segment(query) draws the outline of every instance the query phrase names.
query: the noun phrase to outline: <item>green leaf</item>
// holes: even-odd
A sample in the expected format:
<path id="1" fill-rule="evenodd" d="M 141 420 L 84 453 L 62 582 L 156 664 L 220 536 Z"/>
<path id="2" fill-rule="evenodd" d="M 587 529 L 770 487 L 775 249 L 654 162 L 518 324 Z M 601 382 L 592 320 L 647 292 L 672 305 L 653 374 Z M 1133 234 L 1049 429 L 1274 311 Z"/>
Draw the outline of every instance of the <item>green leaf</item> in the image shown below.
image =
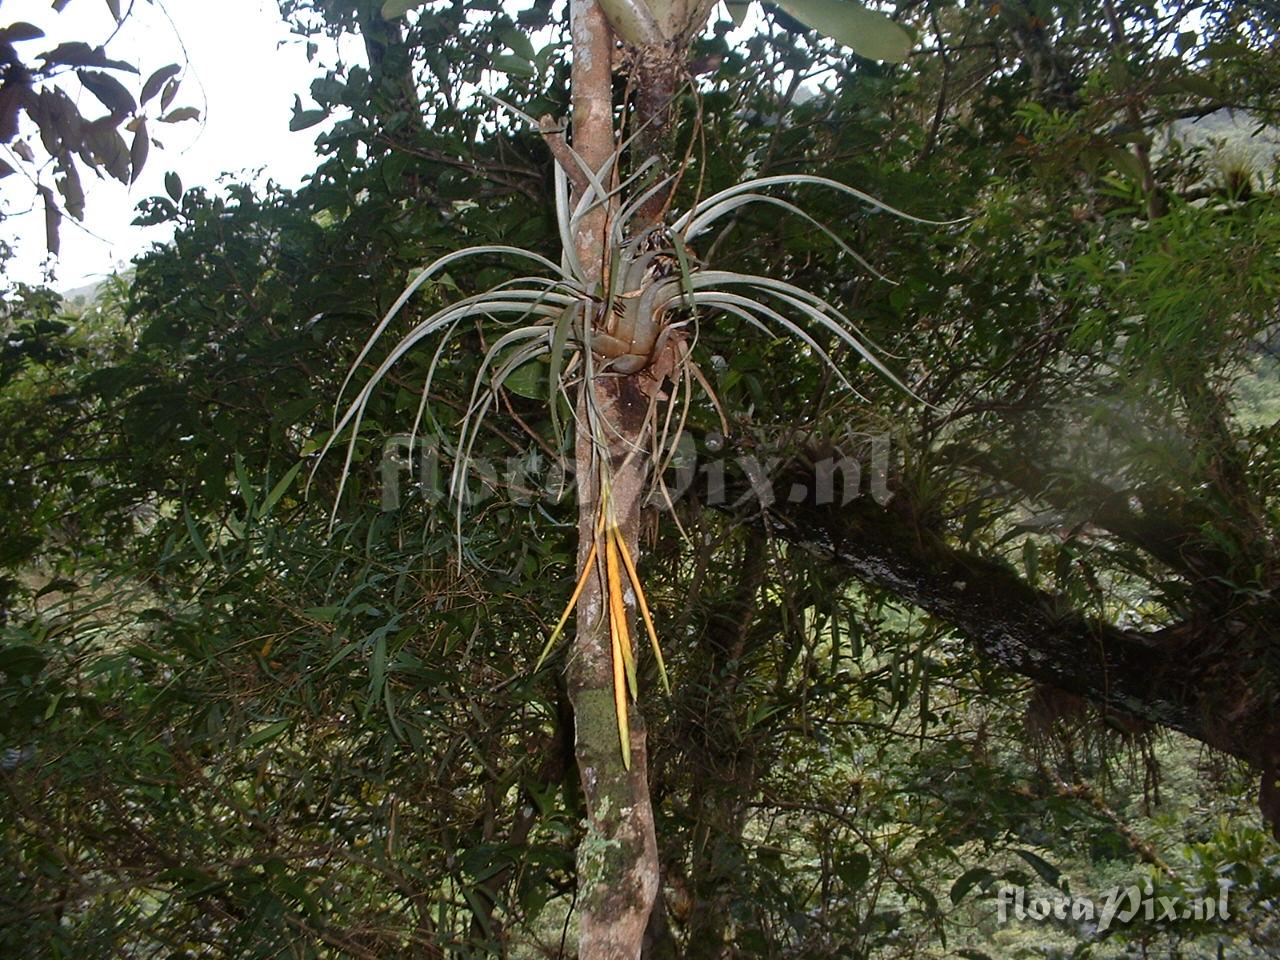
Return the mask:
<path id="1" fill-rule="evenodd" d="M 199 559 L 206 563 L 211 562 L 210 554 L 196 525 L 185 504 L 183 504 L 183 515 L 190 539 Z"/>
<path id="2" fill-rule="evenodd" d="M 1234 41 L 1227 41 L 1207 44 L 1201 53 L 1208 59 L 1217 60 L 1236 58 L 1242 58 L 1248 56 L 1251 52 L 1247 45 Z"/>
<path id="3" fill-rule="evenodd" d="M 741 27 L 745 24 L 750 7 L 749 2 L 727 2 L 726 6 L 735 26 Z"/>
<path id="4" fill-rule="evenodd" d="M 48 64 L 62 64 L 74 66 L 93 66 L 137 73 L 137 68 L 128 63 L 107 57 L 102 47 L 92 48 L 84 42 L 74 41 L 60 44 L 53 49 L 39 56 Z"/>
<path id="5" fill-rule="evenodd" d="M 180 84 L 180 80 L 176 77 L 167 82 L 164 87 L 161 97 L 161 109 L 166 110 L 170 107 L 177 94 Z"/>
<path id="6" fill-rule="evenodd" d="M 841 860 L 836 867 L 836 873 L 844 884 L 848 892 L 853 892 L 862 888 L 869 876 L 871 864 L 868 856 L 860 852 L 856 852 Z"/>
<path id="7" fill-rule="evenodd" d="M 140 96 L 140 103 L 144 104 L 161 92 L 166 81 L 179 73 L 181 68 L 178 64 L 170 64 L 155 71 L 144 83 Z"/>
<path id="8" fill-rule="evenodd" d="M 1133 153 L 1121 147 L 1109 149 L 1108 155 L 1113 164 L 1121 174 L 1138 185 L 1142 184 L 1145 174 L 1141 163 Z"/>
<path id="9" fill-rule="evenodd" d="M 366 717 L 375 702 L 381 698 L 386 676 L 387 654 L 387 648 L 386 633 L 381 633 L 376 639 L 372 653 L 370 668 L 370 696 L 365 712 Z"/>
<path id="10" fill-rule="evenodd" d="M 292 132 L 297 132 L 315 125 L 323 121 L 328 113 L 323 109 L 303 110 L 300 97 L 295 95 L 295 102 L 293 108 L 293 113 L 288 128 Z"/>
<path id="11" fill-rule="evenodd" d="M 536 76 L 536 70 L 532 64 L 521 57 L 509 54 L 499 54 L 494 57 L 492 67 L 510 75 L 526 77 L 532 77 Z"/>
<path id="12" fill-rule="evenodd" d="M 1061 871 L 1033 852 L 1023 849 L 1015 849 L 1014 852 L 1027 862 L 1046 884 L 1057 887 L 1061 877 Z"/>
<path id="13" fill-rule="evenodd" d="M 1196 74 L 1189 74 L 1175 79 L 1174 84 L 1186 92 L 1198 97 L 1209 100 L 1224 100 L 1223 92 L 1219 86 L 1204 76 Z"/>
<path id="14" fill-rule="evenodd" d="M 526 32 L 517 28 L 510 28 L 499 34 L 502 40 L 520 58 L 527 61 L 533 61 L 536 56 L 536 52 Z"/>
<path id="15" fill-rule="evenodd" d="M 169 196 L 175 203 L 179 201 L 183 194 L 183 187 L 182 182 L 179 176 L 176 172 L 171 171 L 165 174 L 164 181 L 165 189 Z"/>
<path id="16" fill-rule="evenodd" d="M 28 40 L 37 39 L 45 35 L 41 29 L 27 22 L 15 22 L 0 31 L 0 42 L 12 43 Z"/>
<path id="17" fill-rule="evenodd" d="M 182 107 L 168 113 L 161 118 L 162 122 L 169 123 L 175 123 L 193 119 L 199 119 L 200 115 L 200 111 L 193 107 Z"/>
<path id="18" fill-rule="evenodd" d="M 463 894 L 474 918 L 481 927 L 485 937 L 490 939 L 493 935 L 492 926 L 488 910 L 485 906 L 484 902 L 471 887 L 463 887 Z"/>
<path id="19" fill-rule="evenodd" d="M 974 886 L 988 882 L 995 876 L 987 867 L 978 866 L 964 872 L 952 885 L 949 896 L 952 904 L 958 904 Z"/>
<path id="20" fill-rule="evenodd" d="M 80 81 L 113 115 L 127 115 L 135 112 L 136 105 L 131 94 L 119 81 L 107 74 L 97 71 L 76 71 Z"/>
<path id="21" fill-rule="evenodd" d="M 303 461 L 299 461 L 276 483 L 262 503 L 258 511 L 260 517 L 268 513 L 273 506 L 278 502 L 293 482 L 303 465 Z"/>
<path id="22" fill-rule="evenodd" d="M 240 745 L 240 749 L 249 749 L 260 745 L 278 736 L 290 727 L 294 721 L 290 719 L 285 719 L 267 725 L 258 729 L 245 738 Z"/>
<path id="23" fill-rule="evenodd" d="M 12 678 L 37 675 L 45 666 L 48 658 L 37 647 L 27 644 L 15 644 L 0 647 L 0 673 Z"/>
<path id="24" fill-rule="evenodd" d="M 381 10 L 381 14 L 384 19 L 390 20 L 399 18 L 403 16 L 411 10 L 422 4 L 425 0 L 387 0 L 383 4 Z"/>
<path id="25" fill-rule="evenodd" d="M 868 9 L 853 0 L 779 0 L 778 6 L 808 26 L 849 47 L 865 58 L 899 63 L 906 58 L 914 42 L 908 31 L 882 14 Z"/>
<path id="26" fill-rule="evenodd" d="M 148 155 L 150 143 L 145 121 L 140 121 L 135 132 L 130 151 L 130 183 L 136 182 L 145 164 Z"/>
<path id="27" fill-rule="evenodd" d="M 535 358 L 517 367 L 507 376 L 503 382 L 504 387 L 521 396 L 531 399 L 540 399 L 547 396 L 548 383 L 546 373 L 540 360 Z"/>
<path id="28" fill-rule="evenodd" d="M 73 161 L 68 161 L 63 169 L 65 175 L 57 181 L 58 190 L 63 196 L 67 213 L 79 220 L 83 220 L 85 205 L 84 191 Z"/>
<path id="29" fill-rule="evenodd" d="M 246 516 L 252 516 L 256 497 L 256 492 L 249 480 L 244 460 L 241 454 L 237 452 L 234 456 L 234 470 L 240 493 L 246 505 Z"/>

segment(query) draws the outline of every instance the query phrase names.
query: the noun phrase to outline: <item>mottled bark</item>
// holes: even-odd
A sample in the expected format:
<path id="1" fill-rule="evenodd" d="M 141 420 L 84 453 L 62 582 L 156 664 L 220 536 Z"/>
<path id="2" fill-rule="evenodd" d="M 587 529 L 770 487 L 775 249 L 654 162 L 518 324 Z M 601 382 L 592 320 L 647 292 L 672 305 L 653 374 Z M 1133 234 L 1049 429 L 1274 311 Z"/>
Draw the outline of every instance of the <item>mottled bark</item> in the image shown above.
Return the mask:
<path id="1" fill-rule="evenodd" d="M 683 72 L 683 60 L 666 45 L 635 51 L 629 76 L 635 89 L 635 160 L 640 164 L 652 156 L 658 159 L 654 181 L 673 173 L 672 167 L 676 112 L 676 98 Z M 659 223 L 666 211 L 671 191 L 675 185 L 674 181 L 668 188 L 657 192 L 643 203 L 636 213 L 636 231 Z"/>
<path id="2" fill-rule="evenodd" d="M 634 960 L 639 956 L 648 919 L 658 888 L 658 858 L 649 789 L 645 725 L 638 706 L 629 704 L 631 770 L 624 768 L 615 713 L 610 633 L 605 611 L 603 578 L 596 572 L 589 579 L 577 606 L 578 628 L 569 666 L 569 687 L 575 714 L 576 756 L 588 814 L 587 832 L 578 849 L 579 957 L 583 960 Z M 627 458 L 626 440 L 616 437 L 609 453 L 614 464 L 611 494 L 621 533 L 636 556 L 639 510 L 647 465 L 642 457 Z M 605 378 L 595 385 L 599 413 L 625 437 L 637 439 L 648 401 L 628 378 Z M 578 565 L 584 564 L 595 532 L 599 495 L 589 436 L 580 436 L 577 446 L 580 545 Z M 626 593 L 627 614 L 634 624 L 634 597 Z"/>
<path id="3" fill-rule="evenodd" d="M 648 785 L 645 725 L 637 707 L 631 704 L 630 771 L 624 767 L 614 707 L 612 658 L 603 579 L 598 569 L 588 580 L 577 605 L 577 632 L 569 660 L 569 689 L 575 719 L 575 750 L 587 811 L 587 831 L 578 849 L 579 960 L 637 960 L 658 887 L 657 851 Z M 639 511 L 648 465 L 644 456 L 627 456 L 637 447 L 643 447 L 645 414 L 648 404 L 634 377 L 605 376 L 583 386 L 579 401 L 579 429 L 575 454 L 579 504 L 579 572 L 587 561 L 600 512 L 599 462 L 586 426 L 587 390 L 593 393 L 612 468 L 612 505 L 622 535 L 637 558 Z M 611 76 L 612 40 L 608 24 L 595 0 L 571 0 L 573 147 L 596 170 L 615 149 Z M 583 220 L 575 240 L 583 267 L 598 280 L 605 252 L 605 210 Z M 628 617 L 634 620 L 634 595 L 625 596 Z"/>

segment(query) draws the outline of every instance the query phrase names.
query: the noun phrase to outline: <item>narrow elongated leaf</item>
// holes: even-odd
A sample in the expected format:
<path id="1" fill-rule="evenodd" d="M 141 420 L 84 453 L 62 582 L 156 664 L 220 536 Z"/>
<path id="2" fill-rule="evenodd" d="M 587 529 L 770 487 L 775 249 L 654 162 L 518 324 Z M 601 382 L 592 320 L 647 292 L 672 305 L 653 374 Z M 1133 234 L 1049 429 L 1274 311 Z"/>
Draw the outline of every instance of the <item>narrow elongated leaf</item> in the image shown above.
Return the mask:
<path id="1" fill-rule="evenodd" d="M 47 187 L 42 185 L 38 188 L 44 203 L 46 242 L 46 248 L 50 254 L 57 255 L 60 248 L 60 228 L 62 215 L 52 191 Z"/>
<path id="2" fill-rule="evenodd" d="M 294 723 L 290 718 L 272 723 L 258 729 L 246 737 L 240 744 L 240 749 L 249 749 L 265 743 L 285 732 Z"/>
<path id="3" fill-rule="evenodd" d="M 206 563 L 211 562 L 211 557 L 202 537 L 190 513 L 184 503 L 183 510 L 183 517 L 192 545 L 200 559 Z"/>
<path id="4" fill-rule="evenodd" d="M 163 123 L 176 123 L 194 119 L 199 119 L 200 115 L 200 111 L 196 108 L 192 107 L 181 107 L 168 113 L 161 118 Z"/>
<path id="5" fill-rule="evenodd" d="M 39 55 L 48 64 L 61 64 L 80 67 L 92 66 L 136 73 L 138 72 L 137 68 L 128 63 L 109 58 L 102 47 L 94 48 L 83 42 L 74 41 L 60 44 L 51 50 Z"/>
<path id="6" fill-rule="evenodd" d="M 67 213 L 79 220 L 83 220 L 85 207 L 85 198 L 83 188 L 74 161 L 68 161 L 63 169 L 63 177 L 58 180 L 58 188 L 63 197 Z"/>
<path id="7" fill-rule="evenodd" d="M 141 173 L 146 161 L 149 151 L 150 141 L 145 121 L 140 121 L 135 132 L 130 152 L 130 165 L 131 171 L 130 182 L 136 182 Z"/>
<path id="8" fill-rule="evenodd" d="M 826 187 L 856 198 L 873 207 L 908 221 L 933 226 L 948 226 L 963 220 L 936 221 L 915 216 L 892 206 L 863 191 L 827 177 L 804 175 L 785 176 L 781 175 L 756 179 L 736 184 L 702 201 L 674 222 L 672 231 L 691 240 L 707 229 L 715 220 L 736 208 L 727 202 L 732 199 L 737 203 L 750 202 L 743 199 L 743 194 L 753 194 L 766 187 L 785 185 L 809 185 Z"/>
<path id="9" fill-rule="evenodd" d="M 532 63 L 518 56 L 510 54 L 498 54 L 493 59 L 493 68 L 509 75 L 530 78 L 536 76 L 536 70 Z"/>
<path id="10" fill-rule="evenodd" d="M 958 904 L 971 889 L 979 884 L 985 883 L 992 879 L 994 875 L 991 870 L 985 867 L 979 866 L 971 869 L 962 874 L 952 885 L 949 896 L 952 904 Z"/>
<path id="11" fill-rule="evenodd" d="M 161 95 L 161 110 L 168 110 L 176 96 L 180 85 L 180 80 L 176 77 L 167 82 Z"/>
<path id="12" fill-rule="evenodd" d="M 283 496 L 292 484 L 303 465 L 303 461 L 299 461 L 287 471 L 271 490 L 261 504 L 258 511 L 259 516 L 265 515 Z"/>
<path id="13" fill-rule="evenodd" d="M 81 82 L 113 115 L 122 116 L 135 113 L 136 105 L 131 94 L 118 80 L 105 73 L 80 70 L 77 74 Z"/>
<path id="14" fill-rule="evenodd" d="M 500 35 L 502 40 L 513 50 L 516 55 L 527 61 L 533 61 L 537 54 L 526 32 L 518 28 L 513 27 L 503 31 Z"/>
<path id="15" fill-rule="evenodd" d="M 1029 850 L 1019 848 L 1013 851 L 1031 866 L 1044 882 L 1052 886 L 1058 886 L 1061 878 L 1061 870 L 1049 863 L 1037 854 Z"/>
<path id="16" fill-rule="evenodd" d="M 144 104 L 160 93 L 166 81 L 178 74 L 181 68 L 178 64 L 169 64 L 153 72 L 144 84 L 140 96 L 140 103 Z"/>

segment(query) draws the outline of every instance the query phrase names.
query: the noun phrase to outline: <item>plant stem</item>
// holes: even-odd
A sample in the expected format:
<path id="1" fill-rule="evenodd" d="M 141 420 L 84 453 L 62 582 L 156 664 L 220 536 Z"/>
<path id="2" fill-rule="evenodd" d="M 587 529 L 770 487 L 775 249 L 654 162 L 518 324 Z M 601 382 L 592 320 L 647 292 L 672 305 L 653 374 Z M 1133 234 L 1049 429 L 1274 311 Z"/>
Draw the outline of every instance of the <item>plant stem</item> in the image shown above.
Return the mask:
<path id="1" fill-rule="evenodd" d="M 657 848 L 648 786 L 645 726 L 638 710 L 631 704 L 630 770 L 624 765 L 615 713 L 612 644 L 602 575 L 590 573 L 578 601 L 577 633 L 570 657 L 568 684 L 575 720 L 575 751 L 587 809 L 587 830 L 578 850 L 579 960 L 637 960 L 658 887 Z M 643 456 L 628 457 L 634 446 L 643 447 L 648 402 L 632 377 L 607 377 L 584 383 L 578 402 L 579 424 L 575 455 L 579 508 L 579 576 L 595 555 L 604 556 L 603 544 L 596 544 L 601 492 L 598 455 L 607 456 L 613 465 L 610 491 L 619 533 L 635 556 L 640 506 L 648 463 Z M 571 0 L 573 147 L 596 170 L 615 150 L 611 75 L 612 39 L 607 21 L 595 0 Z M 593 281 L 599 279 L 605 252 L 606 211 L 602 209 L 583 219 L 574 239 L 581 262 Z M 597 451 L 587 426 L 588 391 L 592 391 L 607 450 Z M 626 615 L 634 624 L 634 599 L 625 599 Z"/>

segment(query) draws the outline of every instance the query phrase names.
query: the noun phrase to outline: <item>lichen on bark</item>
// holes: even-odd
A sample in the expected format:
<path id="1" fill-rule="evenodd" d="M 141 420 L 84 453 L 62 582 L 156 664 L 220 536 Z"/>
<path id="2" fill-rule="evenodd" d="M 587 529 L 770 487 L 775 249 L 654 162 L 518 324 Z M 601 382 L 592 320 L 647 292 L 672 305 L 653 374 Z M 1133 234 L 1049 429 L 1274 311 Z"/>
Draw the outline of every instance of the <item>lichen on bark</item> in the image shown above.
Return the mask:
<path id="1" fill-rule="evenodd" d="M 577 632 L 569 658 L 568 686 L 575 717 L 575 752 L 589 821 L 578 851 L 579 960 L 638 960 L 658 885 L 658 858 L 648 786 L 644 723 L 635 707 L 630 733 L 631 769 L 623 764 L 613 697 L 612 654 L 600 576 L 590 575 L 579 599 Z M 576 440 L 575 461 L 579 507 L 579 573 L 584 569 L 595 538 L 600 508 L 599 456 L 614 465 L 610 491 L 620 534 L 636 557 L 639 511 L 647 466 L 642 458 L 627 458 L 628 451 L 645 448 L 644 418 L 634 416 L 636 386 L 617 376 L 582 383 L 578 423 L 587 424 L 586 403 L 593 403 L 610 449 L 596 449 L 597 440 L 581 430 Z M 606 18 L 595 0 L 571 0 L 573 147 L 590 167 L 598 170 L 615 151 L 611 62 L 614 43 Z M 573 241 L 589 280 L 598 280 L 606 257 L 604 208 L 584 217 Z M 625 615 L 634 619 L 635 610 L 628 603 Z"/>

